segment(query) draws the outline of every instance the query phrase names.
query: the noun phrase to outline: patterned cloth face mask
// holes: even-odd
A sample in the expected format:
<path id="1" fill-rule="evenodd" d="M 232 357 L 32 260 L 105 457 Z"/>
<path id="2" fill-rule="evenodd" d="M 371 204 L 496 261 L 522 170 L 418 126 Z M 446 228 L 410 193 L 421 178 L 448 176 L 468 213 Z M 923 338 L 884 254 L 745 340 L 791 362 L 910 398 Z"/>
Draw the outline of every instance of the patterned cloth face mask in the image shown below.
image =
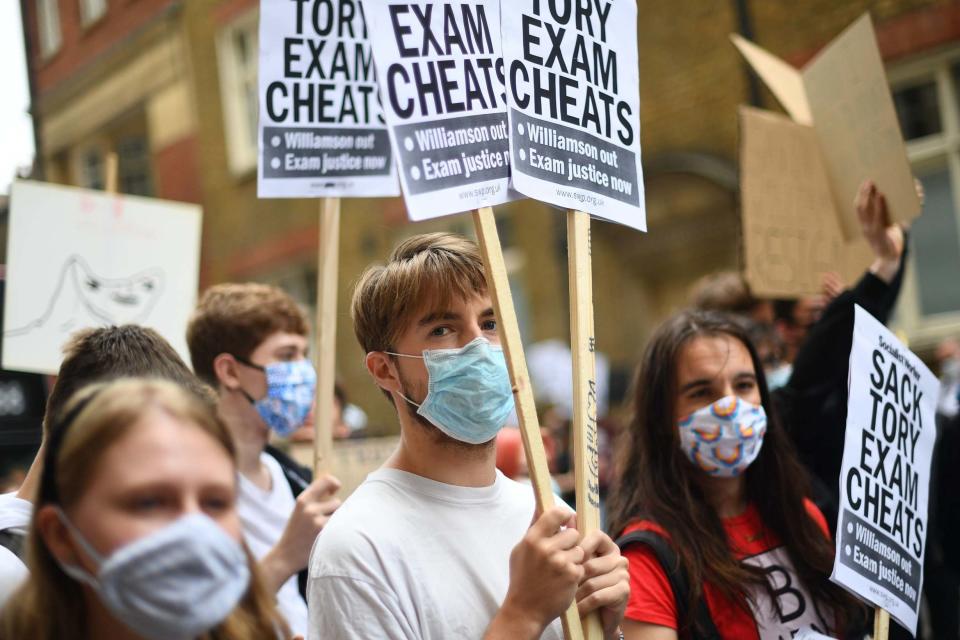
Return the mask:
<path id="1" fill-rule="evenodd" d="M 718 477 L 735 477 L 740 475 L 758 458 L 767 426 L 767 418 L 763 407 L 734 396 L 727 396 L 692 413 L 678 423 L 681 447 L 691 462 L 707 474 Z"/>
<path id="2" fill-rule="evenodd" d="M 267 393 L 263 398 L 256 400 L 241 388 L 241 392 L 254 406 L 265 423 L 282 438 L 288 436 L 303 425 L 313 404 L 317 378 L 316 373 L 310 361 L 305 360 L 275 362 L 265 366 L 257 365 L 242 358 L 234 356 L 237 361 L 247 366 L 263 371 L 266 377 Z"/>
<path id="3" fill-rule="evenodd" d="M 514 408 L 513 393 L 502 347 L 490 344 L 484 337 L 478 337 L 462 348 L 425 350 L 422 356 L 384 352 L 396 356 L 423 359 L 428 373 L 428 394 L 420 405 L 401 394 L 402 398 L 417 409 L 417 413 L 451 438 L 470 444 L 481 444 L 492 440 L 504 425 Z"/>

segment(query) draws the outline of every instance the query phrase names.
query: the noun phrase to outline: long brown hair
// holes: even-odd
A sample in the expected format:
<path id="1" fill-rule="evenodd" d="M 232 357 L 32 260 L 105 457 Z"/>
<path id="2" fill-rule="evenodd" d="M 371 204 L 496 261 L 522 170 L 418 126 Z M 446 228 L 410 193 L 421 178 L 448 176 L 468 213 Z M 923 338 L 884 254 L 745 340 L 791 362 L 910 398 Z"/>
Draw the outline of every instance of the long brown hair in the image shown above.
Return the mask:
<path id="1" fill-rule="evenodd" d="M 753 588 L 771 589 L 762 569 L 738 562 L 730 552 L 722 522 L 705 497 L 698 481 L 703 473 L 694 467 L 682 452 L 675 418 L 678 360 L 681 351 L 693 338 L 730 335 L 748 349 L 757 377 L 762 403 L 768 415 L 768 427 L 758 459 L 746 470 L 745 487 L 747 498 L 758 510 L 763 522 L 782 542 L 800 579 L 820 606 L 832 607 L 839 629 L 855 615 L 857 604 L 847 593 L 829 581 L 835 553 L 831 542 L 807 512 L 804 501 L 810 490 L 807 475 L 796 456 L 789 438 L 776 418 L 758 354 L 743 327 L 725 315 L 715 312 L 690 310 L 675 315 L 659 327 L 648 344 L 635 376 L 633 418 L 625 433 L 610 506 L 609 531 L 618 537 L 632 520 L 652 520 L 670 534 L 672 544 L 689 578 L 688 603 L 695 603 L 701 597 L 704 581 L 719 590 L 724 596 L 746 608 Z M 690 630 L 696 607 L 689 606 L 687 619 L 678 621 L 681 630 Z"/>
<path id="2" fill-rule="evenodd" d="M 45 544 L 37 525 L 38 513 L 45 504 L 58 503 L 66 508 L 75 503 L 88 487 L 98 462 L 109 448 L 131 430 L 148 411 L 158 410 L 200 429 L 214 438 L 235 465 L 235 449 L 229 434 L 214 412 L 192 393 L 169 381 L 126 379 L 110 383 L 93 385 L 82 390 L 66 405 L 63 418 L 54 423 L 51 438 L 61 442 L 47 450 L 45 473 L 27 541 L 29 577 L 8 602 L 0 615 L 0 638 L 11 640 L 26 638 L 45 640 L 86 637 L 88 626 L 85 597 L 80 583 L 65 574 Z M 290 637 L 289 630 L 277 611 L 272 598 L 260 580 L 255 561 L 247 552 L 251 573 L 250 587 L 231 615 L 218 626 L 203 636 L 200 640 L 258 640 L 264 638 Z"/>

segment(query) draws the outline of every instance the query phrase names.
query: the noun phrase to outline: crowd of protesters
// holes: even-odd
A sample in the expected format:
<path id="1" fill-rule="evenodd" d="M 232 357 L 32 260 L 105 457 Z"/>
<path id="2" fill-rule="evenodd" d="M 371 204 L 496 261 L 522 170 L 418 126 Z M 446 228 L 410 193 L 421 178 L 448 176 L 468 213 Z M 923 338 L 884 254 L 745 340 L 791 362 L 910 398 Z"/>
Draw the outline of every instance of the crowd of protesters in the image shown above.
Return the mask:
<path id="1" fill-rule="evenodd" d="M 394 453 L 341 503 L 337 478 L 312 474 L 270 443 L 273 437 L 291 437 L 309 423 L 317 378 L 308 356 L 309 323 L 292 297 L 263 284 L 223 284 L 204 291 L 186 331 L 192 370 L 154 330 L 129 325 L 82 330 L 70 340 L 48 402 L 40 451 L 17 492 L 0 495 L 0 639 L 59 639 L 456 638 L 523 639 L 564 637 L 559 617 L 570 607 L 599 614 L 606 639 L 787 638 L 807 629 L 835 638 L 863 638 L 871 613 L 831 580 L 854 305 L 887 322 L 903 282 L 908 233 L 890 222 L 883 195 L 868 181 L 856 196 L 862 231 L 875 260 L 849 290 L 829 275 L 822 295 L 796 300 L 757 300 L 738 273 L 713 274 L 697 285 L 689 308 L 667 319 L 650 337 L 632 380 L 629 417 L 620 428 L 604 426 L 600 448 L 606 529 L 577 532 L 568 469 L 568 415 L 555 405 L 542 407 L 543 431 L 559 495 L 557 506 L 539 512 L 529 487 L 519 431 L 504 428 L 514 417 L 514 399 L 482 259 L 474 242 L 446 232 L 414 236 L 397 246 L 385 264 L 369 267 L 354 289 L 350 315 L 372 384 L 395 411 L 401 437 Z M 938 350 L 943 376 L 925 570 L 926 626 L 936 638 L 958 638 L 958 553 L 948 541 L 960 532 L 959 494 L 939 488 L 958 486 L 960 346 L 947 342 Z M 351 434 L 338 411 L 339 437 Z"/>

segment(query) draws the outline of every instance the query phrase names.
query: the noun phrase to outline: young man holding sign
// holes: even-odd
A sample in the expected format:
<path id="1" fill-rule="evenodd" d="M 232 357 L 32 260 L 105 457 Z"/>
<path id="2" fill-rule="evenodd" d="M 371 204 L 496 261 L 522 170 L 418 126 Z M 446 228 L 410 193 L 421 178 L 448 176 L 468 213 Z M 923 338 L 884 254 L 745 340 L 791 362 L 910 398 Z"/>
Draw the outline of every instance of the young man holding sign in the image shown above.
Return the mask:
<path id="1" fill-rule="evenodd" d="M 308 329 L 306 318 L 294 300 L 282 290 L 264 284 L 220 284 L 205 291 L 188 325 L 187 340 L 195 373 L 217 390 L 218 411 L 236 444 L 239 476 L 238 509 L 246 544 L 258 561 L 265 583 L 277 593 L 278 607 L 296 635 L 306 635 L 307 607 L 298 586 L 297 574 L 305 570 L 312 544 L 339 502 L 334 496 L 341 483 L 329 474 L 310 482 L 310 472 L 267 445 L 272 431 L 284 438 L 302 426 L 313 404 L 316 375 L 307 357 Z"/>
<path id="2" fill-rule="evenodd" d="M 449 233 L 413 237 L 396 248 L 386 266 L 368 269 L 355 290 L 352 309 L 355 332 L 366 354 L 366 368 L 396 409 L 401 429 L 401 445 L 382 468 L 370 475 L 331 520 L 311 554 L 308 594 L 311 634 L 317 637 L 411 638 L 562 638 L 558 617 L 575 598 L 582 614 L 599 609 L 607 636 L 615 639 L 629 589 L 625 562 L 608 536 L 597 530 L 580 539 L 569 510 L 561 506 L 536 515 L 531 488 L 511 481 L 496 471 L 494 438 L 513 410 L 513 397 L 480 255 L 474 243 Z"/>

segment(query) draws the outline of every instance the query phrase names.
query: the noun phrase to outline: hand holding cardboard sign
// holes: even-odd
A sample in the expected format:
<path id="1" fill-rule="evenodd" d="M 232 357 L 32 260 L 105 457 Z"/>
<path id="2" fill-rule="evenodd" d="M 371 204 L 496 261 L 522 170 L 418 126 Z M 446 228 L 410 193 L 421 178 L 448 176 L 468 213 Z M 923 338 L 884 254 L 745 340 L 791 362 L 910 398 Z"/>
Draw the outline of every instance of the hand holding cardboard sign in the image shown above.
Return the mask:
<path id="1" fill-rule="evenodd" d="M 876 257 L 869 270 L 887 283 L 891 282 L 898 270 L 905 243 L 903 227 L 898 224 L 891 224 L 886 198 L 877 188 L 873 180 L 866 180 L 860 186 L 854 204 L 863 235 Z"/>

